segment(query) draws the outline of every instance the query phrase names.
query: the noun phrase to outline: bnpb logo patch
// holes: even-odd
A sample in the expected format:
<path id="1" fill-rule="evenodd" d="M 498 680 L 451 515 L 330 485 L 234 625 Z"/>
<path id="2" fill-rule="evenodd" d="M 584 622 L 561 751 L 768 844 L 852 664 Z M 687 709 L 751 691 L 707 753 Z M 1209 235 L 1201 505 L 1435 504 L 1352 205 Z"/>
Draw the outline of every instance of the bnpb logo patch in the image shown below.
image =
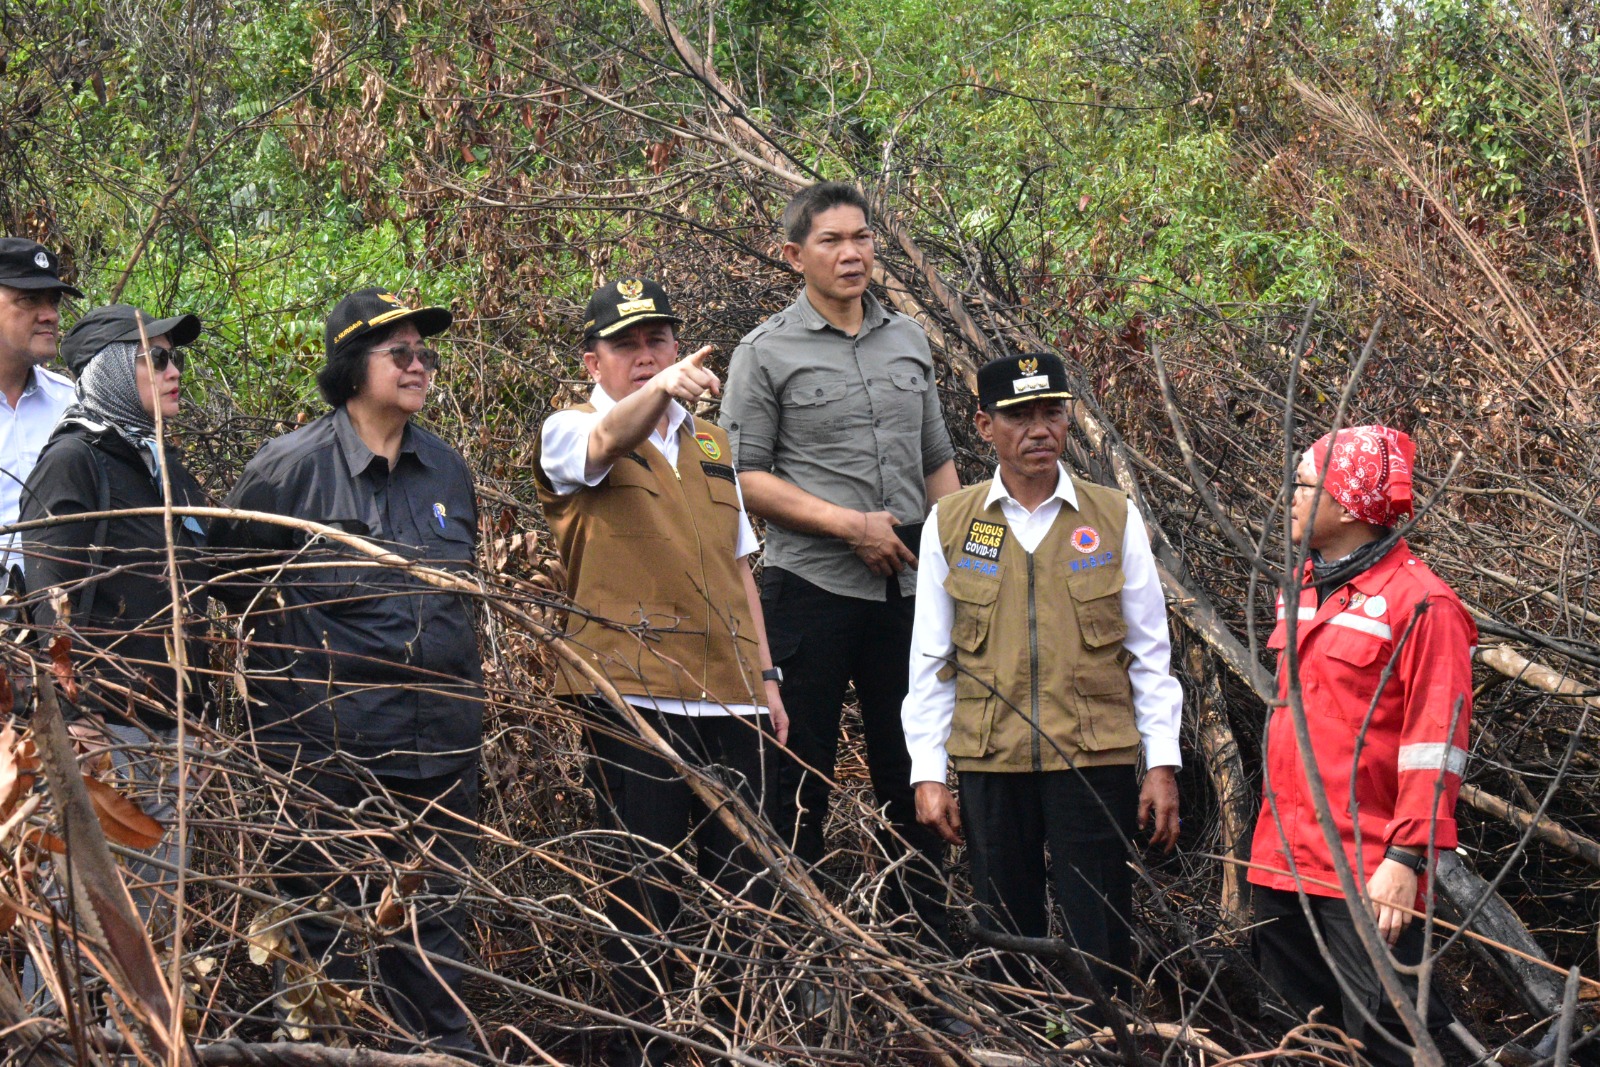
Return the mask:
<path id="1" fill-rule="evenodd" d="M 711 434 L 706 432 L 697 432 L 694 437 L 702 452 L 710 459 L 714 461 L 722 459 L 722 452 L 720 446 Z"/>
<path id="2" fill-rule="evenodd" d="M 1002 523 L 987 522 L 982 520 L 973 520 L 962 550 L 966 554 L 993 561 L 998 560 L 1007 532 L 1006 526 Z"/>
<path id="3" fill-rule="evenodd" d="M 1100 536 L 1094 528 L 1086 526 L 1081 526 L 1074 530 L 1071 536 L 1073 546 L 1081 553 L 1087 554 L 1095 552 L 1100 547 Z"/>

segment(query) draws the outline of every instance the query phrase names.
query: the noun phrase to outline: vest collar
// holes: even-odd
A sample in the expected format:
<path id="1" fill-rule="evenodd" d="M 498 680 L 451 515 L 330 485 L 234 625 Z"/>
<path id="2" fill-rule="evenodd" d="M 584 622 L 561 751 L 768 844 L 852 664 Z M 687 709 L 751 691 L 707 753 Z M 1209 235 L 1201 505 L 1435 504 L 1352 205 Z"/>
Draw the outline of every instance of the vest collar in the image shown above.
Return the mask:
<path id="1" fill-rule="evenodd" d="M 1059 499 L 1074 510 L 1080 510 L 1075 488 L 1072 479 L 1063 465 L 1058 461 L 1058 480 L 1054 491 L 1046 500 L 1053 498 Z M 1020 503 L 1010 496 L 1003 483 L 1000 468 L 997 466 L 987 495 L 984 502 L 984 508 L 988 509 L 1003 500 L 1008 500 L 1020 507 Z"/>

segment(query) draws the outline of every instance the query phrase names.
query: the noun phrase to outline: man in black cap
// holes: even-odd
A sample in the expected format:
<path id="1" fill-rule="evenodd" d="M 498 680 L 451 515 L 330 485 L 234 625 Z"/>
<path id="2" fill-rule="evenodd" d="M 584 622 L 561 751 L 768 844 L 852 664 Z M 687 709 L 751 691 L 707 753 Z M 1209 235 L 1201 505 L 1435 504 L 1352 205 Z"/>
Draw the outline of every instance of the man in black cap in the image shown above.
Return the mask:
<path id="1" fill-rule="evenodd" d="M 678 359 L 677 318 L 662 287 L 649 279 L 625 278 L 598 289 L 585 311 L 583 359 L 595 384 L 588 402 L 554 414 L 542 426 L 537 473 L 539 497 L 567 570 L 573 611 L 566 637 L 681 756 L 733 786 L 758 813 L 767 799 L 765 765 L 772 738 L 785 739 L 787 724 L 768 650 L 760 600 L 747 560 L 759 546 L 747 518 L 724 432 L 684 407 L 719 392 L 721 383 L 704 365 L 710 346 Z M 633 939 L 611 938 L 605 943 L 620 1014 L 655 1022 L 662 1018 L 660 990 L 673 988 L 673 958 L 705 910 L 683 907 L 680 842 L 695 840 L 699 875 L 751 909 L 766 908 L 772 894 L 759 865 L 714 814 L 706 811 L 671 764 L 646 749 L 634 729 L 582 676 L 564 671 L 556 690 L 583 709 L 591 758 L 588 775 L 603 824 L 617 834 L 609 864 L 627 875 L 612 882 L 606 905 L 607 919 Z M 731 1009 L 742 1002 L 736 958 L 755 959 L 735 931 L 708 938 L 727 955 L 705 969 L 722 980 L 705 1002 L 707 1014 L 736 1026 Z M 606 1051 L 607 1065 L 661 1063 L 671 1051 L 663 1042 L 641 1045 L 623 1034 Z"/>
<path id="2" fill-rule="evenodd" d="M 0 238 L 0 517 L 0 527 L 18 521 L 21 489 L 59 418 L 75 399 L 72 382 L 42 366 L 56 355 L 60 318 L 59 306 L 64 295 L 80 297 L 84 294 L 59 277 L 59 259 L 37 242 L 18 238 Z M 0 573 L 22 562 L 14 551 L 15 535 L 0 536 Z"/>
<path id="3" fill-rule="evenodd" d="M 292 774 L 308 795 L 322 798 L 297 811 L 296 844 L 277 859 L 276 868 L 297 876 L 281 884 L 311 910 L 329 895 L 353 909 L 377 896 L 384 879 L 370 877 L 372 840 L 396 867 L 409 864 L 430 876 L 469 869 L 474 859 L 484 690 L 471 601 L 347 549 L 281 525 L 227 519 L 213 524 L 212 544 L 242 551 L 239 567 L 277 567 L 270 593 L 249 583 L 224 595 L 252 611 L 245 625 L 251 737 L 268 764 Z M 449 328 L 452 314 L 444 308 L 410 308 L 388 289 L 366 288 L 345 296 L 327 317 L 327 361 L 317 383 L 332 412 L 268 444 L 249 462 L 228 501 L 230 507 L 307 519 L 373 540 L 388 551 L 436 569 L 471 573 L 478 525 L 472 472 L 454 448 L 412 421 L 426 400 L 440 356 L 422 341 Z M 415 932 L 408 925 L 376 948 L 378 976 L 396 1019 L 422 1042 L 457 1053 L 474 1049 L 472 1022 L 459 997 L 462 974 L 442 961 L 464 959 L 466 915 L 448 881 L 417 901 Z M 327 976 L 351 990 L 360 955 L 338 922 L 315 915 L 298 923 L 298 937 Z M 391 835 L 349 837 L 348 812 L 356 808 L 399 814 Z M 280 979 L 309 981 L 304 968 L 280 967 Z M 304 988 L 284 1002 L 305 1000 Z"/>
<path id="4" fill-rule="evenodd" d="M 1152 823 L 1152 843 L 1171 848 L 1177 837 L 1181 687 L 1169 672 L 1170 648 L 1162 590 L 1140 514 L 1124 493 L 1072 477 L 1060 463 L 1068 425 L 1068 383 L 1062 363 L 1048 352 L 992 360 L 979 370 L 978 436 L 994 446 L 999 462 L 993 479 L 950 494 L 937 502 L 922 533 L 908 694 L 901 709 L 919 820 L 953 845 L 966 842 L 984 925 L 1033 938 L 1048 934 L 1045 847 L 1066 932 L 1080 950 L 1108 966 L 1097 968 L 1102 984 L 1127 999 L 1131 991 L 1131 877 L 1126 846 L 1135 826 Z M 959 808 L 947 784 L 947 767 L 953 761 L 962 788 Z M 1147 769 L 1141 790 L 1135 772 L 1142 755 Z"/>

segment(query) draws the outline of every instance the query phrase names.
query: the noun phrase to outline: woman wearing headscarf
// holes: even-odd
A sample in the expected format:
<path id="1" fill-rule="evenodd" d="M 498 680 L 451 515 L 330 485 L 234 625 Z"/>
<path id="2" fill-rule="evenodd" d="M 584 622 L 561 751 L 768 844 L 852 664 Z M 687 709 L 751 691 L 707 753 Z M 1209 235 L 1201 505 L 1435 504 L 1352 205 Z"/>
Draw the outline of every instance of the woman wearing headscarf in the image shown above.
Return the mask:
<path id="1" fill-rule="evenodd" d="M 193 314 L 155 320 L 132 306 L 112 305 L 86 313 L 62 342 L 62 356 L 77 378 L 77 404 L 67 409 L 26 482 L 22 496 L 22 522 L 83 514 L 86 518 L 23 530 L 25 574 L 40 642 L 46 648 L 64 634 L 80 687 L 72 731 L 92 749 L 108 748 L 118 788 L 166 828 L 173 826 L 177 797 L 175 750 L 177 695 L 168 541 L 170 533 L 179 572 L 188 666 L 183 705 L 193 719 L 206 705 L 204 625 L 206 603 L 199 557 L 206 529 L 194 518 L 174 517 L 169 532 L 159 514 L 90 518 L 98 513 L 162 507 L 165 476 L 173 506 L 207 506 L 206 496 L 169 443 L 162 464 L 157 439 L 156 411 L 165 423 L 179 413 L 183 346 L 197 338 L 202 324 Z M 177 837 L 169 832 L 150 852 L 157 864 L 129 863 L 132 884 L 171 885 Z M 135 888 L 134 900 L 146 922 L 165 912 L 155 889 Z M 37 985 L 37 974 L 30 965 L 23 984 L 29 995 Z"/>
<path id="2" fill-rule="evenodd" d="M 105 718 L 113 731 L 123 727 L 142 738 L 137 722 L 163 734 L 174 729 L 177 682 L 171 651 L 172 593 L 168 570 L 168 535 L 160 515 L 129 515 L 54 524 L 24 531 L 26 583 L 35 600 L 34 619 L 44 644 L 65 633 L 72 641 L 73 661 L 87 686 L 80 712 Z M 202 324 L 193 314 L 157 320 L 128 305 L 109 305 L 86 313 L 63 340 L 62 355 L 77 379 L 77 404 L 67 409 L 24 486 L 21 520 L 161 507 L 164 496 L 156 414 L 169 421 L 179 413 L 183 347 L 197 338 Z M 198 519 L 174 517 L 171 529 L 185 602 L 188 665 L 204 667 L 204 647 L 199 638 L 205 606 L 197 557 L 206 537 Z M 174 507 L 207 505 L 205 494 L 171 446 L 165 449 L 165 473 Z M 184 701 L 191 714 L 200 712 L 204 690 L 190 673 Z M 141 321 L 149 352 L 141 344 Z"/>

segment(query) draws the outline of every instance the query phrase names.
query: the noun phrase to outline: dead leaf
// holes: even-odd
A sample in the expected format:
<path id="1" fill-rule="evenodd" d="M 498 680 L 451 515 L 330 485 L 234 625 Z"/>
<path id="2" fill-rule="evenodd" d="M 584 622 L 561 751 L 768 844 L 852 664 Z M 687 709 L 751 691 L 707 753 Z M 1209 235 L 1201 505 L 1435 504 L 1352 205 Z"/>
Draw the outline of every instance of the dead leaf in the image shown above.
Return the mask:
<path id="1" fill-rule="evenodd" d="M 263 911 L 252 921 L 247 931 L 248 953 L 251 962 L 259 966 L 269 966 L 274 958 L 280 955 L 288 956 L 290 946 L 284 927 L 287 912 L 285 908 L 278 906 Z"/>
<path id="2" fill-rule="evenodd" d="M 51 642 L 48 649 L 52 672 L 68 700 L 77 701 L 79 694 L 70 656 L 72 644 L 69 636 L 62 634 L 56 636 Z"/>
<path id="3" fill-rule="evenodd" d="M 392 881 L 386 885 L 374 915 L 375 921 L 380 929 L 391 932 L 398 929 L 404 924 L 406 915 L 405 897 L 418 891 L 425 885 L 426 879 L 424 875 L 413 869 L 408 873 L 402 876 L 397 883 Z"/>
<path id="4" fill-rule="evenodd" d="M 111 786 L 95 778 L 85 776 L 84 781 L 94 808 L 107 837 L 125 846 L 141 849 L 150 849 L 159 844 L 165 831 L 162 824 L 143 811 L 135 802 L 124 796 Z"/>
<path id="5" fill-rule="evenodd" d="M 31 766 L 27 766 L 30 754 L 25 751 L 13 727 L 9 723 L 0 734 L 0 820 L 9 818 L 24 795 L 31 789 L 34 779 L 29 771 L 37 769 L 37 758 L 31 758 Z"/>

